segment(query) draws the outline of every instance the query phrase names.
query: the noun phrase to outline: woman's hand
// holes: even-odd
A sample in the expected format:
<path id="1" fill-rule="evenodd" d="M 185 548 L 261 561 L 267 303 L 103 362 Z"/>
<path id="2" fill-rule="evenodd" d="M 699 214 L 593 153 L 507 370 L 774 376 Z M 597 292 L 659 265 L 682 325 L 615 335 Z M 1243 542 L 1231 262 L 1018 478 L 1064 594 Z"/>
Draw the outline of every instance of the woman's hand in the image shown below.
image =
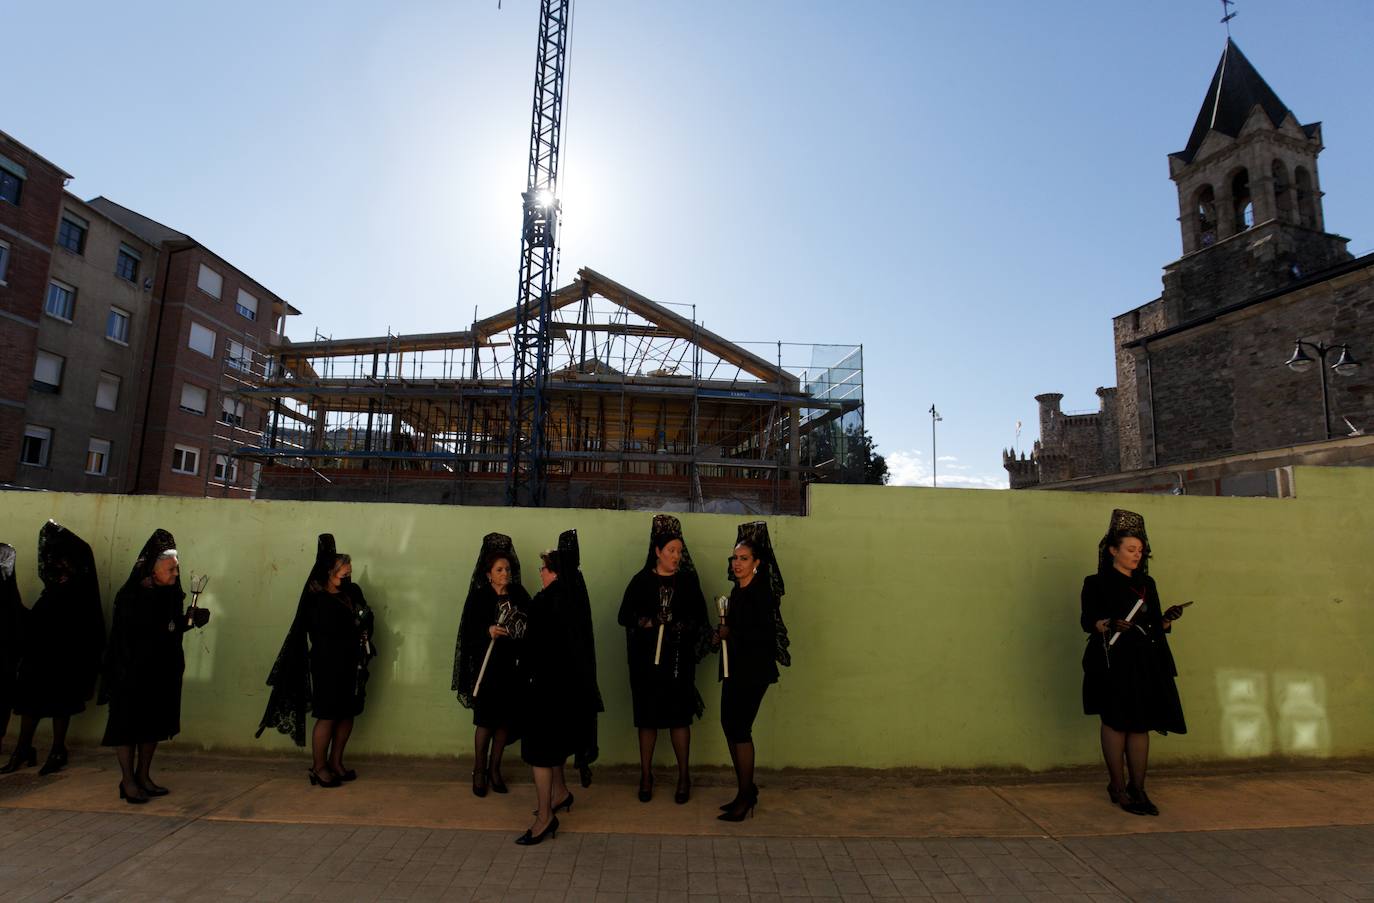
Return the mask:
<path id="1" fill-rule="evenodd" d="M 642 617 L 638 619 L 638 625 L 644 629 L 651 629 L 658 623 L 653 619 L 646 617 Z"/>
<path id="2" fill-rule="evenodd" d="M 492 639 L 510 636 L 509 632 L 506 628 L 496 625 L 491 625 L 488 630 L 489 635 Z"/>
<path id="3" fill-rule="evenodd" d="M 718 640 L 723 641 L 728 640 L 730 629 L 726 625 L 721 625 L 716 630 L 714 635 Z"/>
<path id="4" fill-rule="evenodd" d="M 210 610 L 203 608 L 197 607 L 190 610 L 188 614 L 188 622 L 193 627 L 204 627 L 208 622 L 210 618 Z"/>
<path id="5" fill-rule="evenodd" d="M 1183 611 L 1183 606 L 1177 604 L 1169 607 L 1164 613 L 1164 618 L 1169 621 L 1175 621 L 1182 617 Z"/>

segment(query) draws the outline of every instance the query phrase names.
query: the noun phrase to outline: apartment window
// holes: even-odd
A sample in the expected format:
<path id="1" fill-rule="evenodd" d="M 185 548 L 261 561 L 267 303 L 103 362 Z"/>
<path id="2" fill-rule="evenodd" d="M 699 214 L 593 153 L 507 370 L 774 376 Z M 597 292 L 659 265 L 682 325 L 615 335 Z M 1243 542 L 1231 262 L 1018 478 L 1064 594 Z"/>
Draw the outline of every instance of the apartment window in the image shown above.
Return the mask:
<path id="1" fill-rule="evenodd" d="M 15 205 L 19 204 L 23 183 L 26 177 L 26 171 L 24 167 L 0 155 L 0 199 Z"/>
<path id="2" fill-rule="evenodd" d="M 200 289 L 218 300 L 222 292 L 222 275 L 202 263 L 199 268 L 197 284 Z"/>
<path id="3" fill-rule="evenodd" d="M 106 337 L 118 343 L 128 345 L 130 313 L 116 307 L 111 307 L 107 318 Z"/>
<path id="4" fill-rule="evenodd" d="M 0 240 L 0 286 L 6 285 L 6 277 L 10 256 L 10 245 L 6 242 Z"/>
<path id="5" fill-rule="evenodd" d="M 171 470 L 176 473 L 195 475 L 198 471 L 199 450 L 195 448 L 181 445 L 174 445 Z"/>
<path id="6" fill-rule="evenodd" d="M 222 401 L 222 411 L 219 420 L 223 423 L 242 427 L 245 408 L 244 402 L 226 397 Z"/>
<path id="7" fill-rule="evenodd" d="M 238 292 L 235 307 L 236 311 L 242 316 L 250 320 L 256 320 L 257 316 L 258 303 L 258 299 L 254 296 L 241 289 Z"/>
<path id="8" fill-rule="evenodd" d="M 58 235 L 58 244 L 63 247 L 77 254 L 83 254 L 86 237 L 89 226 L 87 221 L 73 214 L 64 212 L 60 223 Z"/>
<path id="9" fill-rule="evenodd" d="M 121 381 L 121 377 L 107 372 L 102 372 L 99 377 L 95 399 L 95 407 L 109 411 L 116 411 Z"/>
<path id="10" fill-rule="evenodd" d="M 214 469 L 214 479 L 222 482 L 233 483 L 237 482 L 238 463 L 236 459 L 223 455 L 216 455 Z"/>
<path id="11" fill-rule="evenodd" d="M 52 430 L 44 427 L 32 425 L 26 425 L 20 452 L 20 462 L 27 465 L 42 467 L 46 467 L 48 463 L 52 439 Z"/>
<path id="12" fill-rule="evenodd" d="M 37 390 L 54 393 L 60 390 L 65 359 L 61 356 L 39 349 L 36 356 L 32 387 Z"/>
<path id="13" fill-rule="evenodd" d="M 49 285 L 45 307 L 45 312 L 49 315 L 69 323 L 73 320 L 76 288 L 67 284 L 54 280 Z"/>
<path id="14" fill-rule="evenodd" d="M 226 363 L 232 368 L 245 371 L 249 369 L 250 363 L 250 358 L 243 344 L 233 340 L 228 340 L 228 345 L 226 359 Z"/>
<path id="15" fill-rule="evenodd" d="M 117 276 L 131 282 L 136 282 L 141 261 L 141 254 L 125 245 L 121 244 L 118 248 L 115 272 Z"/>
<path id="16" fill-rule="evenodd" d="M 89 441 L 85 471 L 89 475 L 103 476 L 107 474 L 111 443 L 107 440 L 92 437 Z"/>
<path id="17" fill-rule="evenodd" d="M 205 415 L 208 394 L 206 389 L 184 382 L 181 394 L 180 409 L 198 415 Z"/>
<path id="18" fill-rule="evenodd" d="M 207 328 L 198 323 L 192 322 L 190 332 L 188 344 L 191 349 L 213 358 L 215 354 L 216 335 L 214 331 Z"/>

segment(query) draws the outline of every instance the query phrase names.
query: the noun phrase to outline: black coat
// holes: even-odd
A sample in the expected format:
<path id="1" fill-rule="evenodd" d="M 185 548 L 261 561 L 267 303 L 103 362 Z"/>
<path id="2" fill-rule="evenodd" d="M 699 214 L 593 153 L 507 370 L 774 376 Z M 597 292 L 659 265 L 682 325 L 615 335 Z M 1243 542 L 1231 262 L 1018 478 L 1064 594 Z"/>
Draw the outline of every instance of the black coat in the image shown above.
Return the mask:
<path id="1" fill-rule="evenodd" d="M 312 715 L 318 719 L 334 720 L 354 718 L 363 711 L 368 661 L 376 654 L 370 638 L 374 627 L 374 616 L 358 586 L 348 582 L 335 595 L 326 591 L 308 592 L 302 600 L 301 615 L 309 645 Z"/>
<path id="2" fill-rule="evenodd" d="M 21 617 L 25 612 L 18 589 L 14 570 L 15 550 L 7 544 L 0 544 L 0 737 L 4 734 L 13 704 L 18 657 L 18 635 Z"/>
<path id="3" fill-rule="evenodd" d="M 46 585 L 33 608 L 21 613 L 19 636 L 20 659 L 17 670 L 14 709 L 17 714 L 44 717 L 70 716 L 84 710 L 86 702 L 93 697 L 100 668 L 105 638 L 103 615 L 94 581 L 73 579 L 68 583 Z"/>
<path id="4" fill-rule="evenodd" d="M 705 710 L 695 682 L 697 664 L 704 653 L 708 633 L 706 605 L 697 574 L 685 569 L 665 578 L 648 567 L 635 574 L 626 588 L 617 621 L 626 629 L 627 655 L 635 726 L 642 728 L 674 728 L 687 726 Z M 658 640 L 661 593 L 664 589 L 671 592 L 670 606 L 671 618 L 665 627 L 658 665 L 653 664 Z M 647 628 L 640 626 L 640 618 L 654 622 Z"/>
<path id="5" fill-rule="evenodd" d="M 528 609 L 528 625 L 522 659 L 522 670 L 525 677 L 520 712 L 523 760 L 532 766 L 551 767 L 559 765 L 577 750 L 582 720 L 594 710 L 595 702 L 587 684 L 586 645 L 577 606 L 568 585 L 561 578 L 555 580 L 533 597 Z"/>
<path id="6" fill-rule="evenodd" d="M 100 698 L 110 704 L 103 746 L 124 746 L 168 740 L 180 732 L 180 707 L 184 667 L 183 634 L 191 627 L 184 606 L 185 594 L 179 585 L 157 586 L 130 581 L 115 596 L 112 624 Z"/>
<path id="7" fill-rule="evenodd" d="M 473 724 L 480 727 L 515 729 L 521 692 L 521 656 L 525 639 L 512 635 L 492 640 L 488 629 L 497 623 L 500 599 L 489 584 L 470 590 L 462 612 L 456 646 L 453 688 L 462 704 L 473 709 Z M 530 605 L 530 598 L 523 586 L 513 582 L 507 588 L 508 598 L 523 618 Z M 489 647 L 491 651 L 484 675 L 481 669 Z M 477 685 L 478 675 L 482 673 L 481 684 Z"/>
<path id="8" fill-rule="evenodd" d="M 1084 655 L 1083 706 L 1085 714 L 1098 714 L 1111 729 L 1132 732 L 1187 733 L 1175 680 L 1176 670 L 1164 627 L 1163 614 L 1155 583 L 1148 575 L 1127 576 L 1112 568 L 1085 577 L 1081 597 L 1080 627 L 1089 634 Z M 1125 619 L 1143 594 L 1146 605 L 1133 620 L 1137 628 L 1123 632 L 1115 644 L 1107 648 L 1095 624 L 1106 618 Z"/>
<path id="9" fill-rule="evenodd" d="M 730 679 L 753 684 L 769 684 L 777 682 L 779 674 L 776 661 L 778 652 L 776 611 L 779 606 L 767 580 L 757 576 L 743 589 L 737 583 L 731 591 L 726 623 L 729 629 L 728 648 Z M 720 676 L 724 679 L 722 660 Z"/>

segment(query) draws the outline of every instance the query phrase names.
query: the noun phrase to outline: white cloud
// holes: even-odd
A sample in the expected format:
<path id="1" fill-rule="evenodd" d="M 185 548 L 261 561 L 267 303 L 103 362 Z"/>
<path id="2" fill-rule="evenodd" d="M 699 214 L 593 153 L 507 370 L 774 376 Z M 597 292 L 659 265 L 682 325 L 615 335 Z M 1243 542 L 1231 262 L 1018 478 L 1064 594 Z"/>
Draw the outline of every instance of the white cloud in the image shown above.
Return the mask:
<path id="1" fill-rule="evenodd" d="M 932 486 L 932 476 L 928 461 L 920 450 L 905 451 L 899 450 L 885 455 L 890 477 L 889 485 L 900 486 Z M 951 463 L 958 460 L 953 456 L 941 456 L 938 460 L 941 465 L 938 469 L 938 483 L 940 487 L 1004 489 L 1008 488 L 1006 474 L 977 474 L 965 473 L 970 467 Z"/>

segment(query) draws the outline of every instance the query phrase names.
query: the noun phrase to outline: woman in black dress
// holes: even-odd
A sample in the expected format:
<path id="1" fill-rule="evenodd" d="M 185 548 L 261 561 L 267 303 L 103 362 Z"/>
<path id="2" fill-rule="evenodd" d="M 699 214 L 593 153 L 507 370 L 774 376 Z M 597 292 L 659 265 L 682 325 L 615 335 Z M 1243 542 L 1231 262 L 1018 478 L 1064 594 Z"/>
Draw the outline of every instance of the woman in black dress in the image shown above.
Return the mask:
<path id="1" fill-rule="evenodd" d="M 778 664 L 790 665 L 789 638 L 781 617 L 780 600 L 785 588 L 764 522 L 753 522 L 739 527 L 738 540 L 730 561 L 729 576 L 734 585 L 730 595 L 727 613 L 712 637 L 712 645 L 728 644 L 729 677 L 725 676 L 725 655 L 721 662 L 721 722 L 737 779 L 737 795 L 722 807 L 721 820 L 738 822 L 753 811 L 759 791 L 754 782 L 755 750 L 751 729 L 768 687 L 779 679 Z"/>
<path id="2" fill-rule="evenodd" d="M 45 775 L 61 770 L 69 761 L 65 740 L 71 716 L 82 711 L 94 693 L 105 640 L 105 627 L 93 554 L 86 543 L 70 531 L 50 519 L 40 531 L 38 549 L 39 575 L 44 587 L 32 610 L 21 612 L 14 710 L 21 718 L 20 735 L 8 763 L 0 769 L 1 774 L 37 764 L 33 740 L 39 720 L 52 718 L 53 746 L 39 773 Z"/>
<path id="3" fill-rule="evenodd" d="M 355 718 L 363 711 L 368 674 L 367 663 L 377 654 L 373 641 L 374 617 L 359 587 L 351 582 L 351 557 L 337 552 L 332 534 L 320 534 L 316 561 L 303 591 L 293 623 L 267 681 L 274 689 L 257 733 L 259 737 L 269 725 L 292 735 L 298 745 L 304 746 L 304 712 L 308 704 L 317 720 L 312 733 L 312 766 L 308 773 L 311 784 L 332 788 L 358 777 L 342 760 Z"/>
<path id="4" fill-rule="evenodd" d="M 1175 605 L 1163 611 L 1154 581 L 1146 574 L 1150 551 L 1142 515 L 1119 509 L 1114 510 L 1108 531 L 1099 544 L 1098 571 L 1084 579 L 1081 597 L 1081 627 L 1089 636 L 1084 656 L 1083 706 L 1085 714 L 1099 714 L 1101 744 L 1110 779 L 1108 794 L 1113 803 L 1136 815 L 1158 815 L 1159 811 L 1145 791 L 1150 731 L 1187 733 L 1175 680 L 1176 670 L 1167 639 L 1172 623 L 1182 616 L 1182 606 Z M 1132 618 L 1131 611 L 1140 603 L 1140 608 Z"/>
<path id="5" fill-rule="evenodd" d="M 473 711 L 475 756 L 471 791 L 478 797 L 486 797 L 489 788 L 500 794 L 509 792 L 500 770 L 506 744 L 513 739 L 520 689 L 520 655 L 530 597 L 521 584 L 519 560 L 509 537 L 496 532 L 484 537 L 461 616 L 456 642 L 452 687 L 460 703 Z"/>
<path id="6" fill-rule="evenodd" d="M 668 729 L 679 769 L 674 802 L 685 804 L 690 797 L 690 724 L 704 712 L 704 704 L 695 684 L 696 666 L 704 654 L 709 634 L 705 600 L 677 518 L 663 513 L 654 517 L 645 565 L 628 583 L 617 620 L 626 629 L 627 651 L 635 725 L 638 729 L 641 771 L 638 795 L 641 802 L 651 801 L 653 784 L 653 755 L 659 730 Z"/>
<path id="7" fill-rule="evenodd" d="M 10 544 L 0 543 L 0 750 L 7 731 L 13 704 L 13 697 L 17 659 L 17 633 L 23 608 L 15 577 L 16 551 Z"/>
<path id="8" fill-rule="evenodd" d="M 112 626 L 106 654 L 100 701 L 109 703 L 108 718 L 102 745 L 115 748 L 122 775 L 118 794 L 130 804 L 146 803 L 150 797 L 165 795 L 170 791 L 151 780 L 150 765 L 159 742 L 179 734 L 182 681 L 185 662 L 182 646 L 183 633 L 192 628 L 206 625 L 211 613 L 204 608 L 184 609 L 185 594 L 179 581 L 179 560 L 174 537 L 160 528 L 147 540 L 129 576 L 115 597 Z"/>
<path id="9" fill-rule="evenodd" d="M 551 550 L 541 554 L 540 578 L 544 588 L 531 599 L 522 665 L 526 677 L 521 712 L 521 758 L 532 767 L 537 806 L 533 823 L 515 842 L 520 845 L 538 845 L 546 836 L 555 836 L 559 825 L 556 815 L 560 809 L 571 810 L 574 795 L 565 787 L 564 766 L 568 757 L 575 751 L 578 723 L 584 702 L 576 677 L 584 671 L 569 583 L 560 577 L 565 566 L 558 551 Z"/>

